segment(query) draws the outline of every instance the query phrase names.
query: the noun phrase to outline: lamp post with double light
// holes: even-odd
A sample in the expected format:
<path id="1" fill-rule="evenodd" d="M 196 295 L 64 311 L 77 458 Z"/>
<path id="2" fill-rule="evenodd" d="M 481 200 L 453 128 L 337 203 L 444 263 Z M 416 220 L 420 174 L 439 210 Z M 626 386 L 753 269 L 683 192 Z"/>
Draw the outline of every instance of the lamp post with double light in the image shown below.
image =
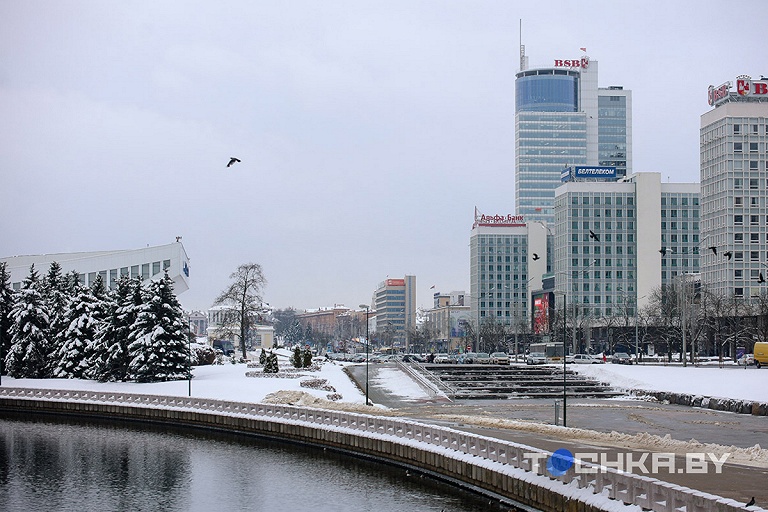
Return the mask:
<path id="1" fill-rule="evenodd" d="M 362 304 L 358 307 L 365 309 L 366 313 L 366 338 L 365 342 L 366 352 L 365 392 L 365 401 L 366 405 L 369 405 L 369 341 L 369 306 Z"/>

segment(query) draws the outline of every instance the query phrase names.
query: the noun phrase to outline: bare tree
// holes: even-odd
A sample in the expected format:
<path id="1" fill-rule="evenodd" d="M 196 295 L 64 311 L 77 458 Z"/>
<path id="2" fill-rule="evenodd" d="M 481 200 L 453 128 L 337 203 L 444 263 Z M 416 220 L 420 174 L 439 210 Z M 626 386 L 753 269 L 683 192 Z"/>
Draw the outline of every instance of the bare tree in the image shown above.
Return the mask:
<path id="1" fill-rule="evenodd" d="M 233 281 L 228 288 L 221 293 L 214 302 L 215 306 L 226 306 L 232 314 L 224 315 L 224 323 L 221 328 L 233 331 L 239 327 L 240 346 L 243 358 L 247 358 L 246 347 L 246 341 L 251 327 L 257 323 L 262 309 L 262 300 L 261 293 L 266 281 L 260 264 L 248 263 L 239 266 L 230 276 Z"/>

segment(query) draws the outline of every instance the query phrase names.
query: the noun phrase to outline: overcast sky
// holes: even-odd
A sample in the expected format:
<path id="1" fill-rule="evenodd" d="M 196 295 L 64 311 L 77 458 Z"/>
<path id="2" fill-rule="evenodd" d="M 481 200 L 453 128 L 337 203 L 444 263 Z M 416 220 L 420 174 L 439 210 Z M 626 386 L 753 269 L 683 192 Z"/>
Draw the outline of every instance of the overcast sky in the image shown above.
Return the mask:
<path id="1" fill-rule="evenodd" d="M 633 92 L 634 170 L 660 172 L 666 182 L 699 182 L 698 134 L 700 115 L 707 111 L 707 88 L 744 75 L 768 74 L 768 1 L 734 7 L 721 1 L 566 2 L 460 1 L 131 1 L 1 0 L 0 9 L 0 256 L 136 248 L 173 242 L 180 235 L 191 261 L 191 289 L 179 296 L 186 309 L 207 309 L 240 263 L 261 263 L 268 281 L 263 298 L 275 307 L 310 308 L 368 303 L 377 284 L 388 277 L 417 276 L 419 305 L 432 306 L 432 292 L 469 289 L 469 238 L 475 206 L 487 214 L 514 213 L 514 78 L 519 66 L 519 19 L 531 67 L 552 65 L 554 59 L 580 58 L 582 46 L 599 65 L 599 86 L 621 85 Z M 230 155 L 243 161 L 226 169 Z"/>

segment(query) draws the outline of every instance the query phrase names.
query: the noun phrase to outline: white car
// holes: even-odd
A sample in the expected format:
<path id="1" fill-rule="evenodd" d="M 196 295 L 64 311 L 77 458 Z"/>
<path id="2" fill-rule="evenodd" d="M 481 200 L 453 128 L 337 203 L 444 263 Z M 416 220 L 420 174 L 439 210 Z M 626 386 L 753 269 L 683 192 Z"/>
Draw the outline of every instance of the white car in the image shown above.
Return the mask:
<path id="1" fill-rule="evenodd" d="M 526 362 L 528 365 L 547 364 L 547 359 L 545 354 L 540 352 L 533 352 L 527 355 Z"/>
<path id="2" fill-rule="evenodd" d="M 573 358 L 573 363 L 580 364 L 602 364 L 603 360 L 588 354 L 576 354 L 572 356 Z"/>
<path id="3" fill-rule="evenodd" d="M 510 359 L 508 354 L 503 352 L 495 352 L 490 355 L 493 364 L 506 365 L 510 365 Z"/>
<path id="4" fill-rule="evenodd" d="M 745 354 L 743 355 L 737 359 L 737 364 L 741 366 L 745 366 L 744 365 L 748 366 L 755 365 L 755 363 L 754 354 Z"/>

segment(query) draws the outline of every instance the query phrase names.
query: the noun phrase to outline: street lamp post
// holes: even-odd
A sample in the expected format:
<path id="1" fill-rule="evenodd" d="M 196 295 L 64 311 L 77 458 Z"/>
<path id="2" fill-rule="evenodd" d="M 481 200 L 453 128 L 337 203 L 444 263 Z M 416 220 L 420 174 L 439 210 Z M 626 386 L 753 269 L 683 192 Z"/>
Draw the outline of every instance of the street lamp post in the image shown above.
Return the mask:
<path id="1" fill-rule="evenodd" d="M 366 350 L 366 370 L 365 393 L 365 399 L 366 405 L 369 405 L 369 340 L 369 306 L 361 304 L 359 307 L 366 309 L 366 344 L 365 342 Z"/>
<path id="2" fill-rule="evenodd" d="M 567 390 L 566 357 L 565 350 L 567 341 L 567 332 L 566 328 L 567 322 L 567 295 L 566 291 L 556 291 L 555 294 L 563 296 L 563 335 L 562 333 L 563 341 L 563 427 L 567 426 L 567 417 L 566 413 L 567 397 L 566 388 Z"/>

